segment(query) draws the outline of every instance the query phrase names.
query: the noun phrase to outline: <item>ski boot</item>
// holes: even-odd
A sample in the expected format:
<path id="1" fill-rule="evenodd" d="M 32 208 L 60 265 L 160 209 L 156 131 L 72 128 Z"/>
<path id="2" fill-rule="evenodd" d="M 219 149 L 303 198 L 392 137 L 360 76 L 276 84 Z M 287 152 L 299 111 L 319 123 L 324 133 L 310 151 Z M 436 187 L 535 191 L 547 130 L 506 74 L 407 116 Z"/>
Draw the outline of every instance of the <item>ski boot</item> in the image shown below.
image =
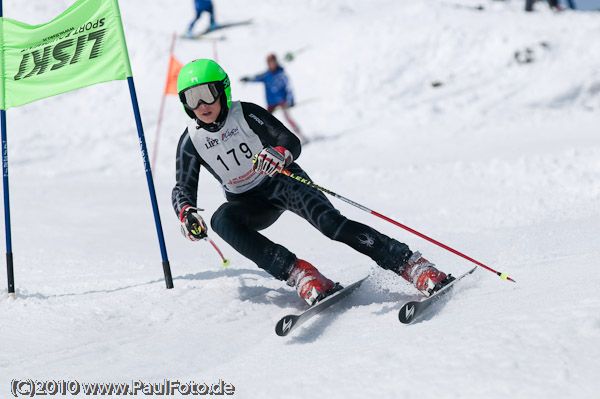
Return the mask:
<path id="1" fill-rule="evenodd" d="M 295 287 L 300 297 L 306 301 L 311 306 L 318 301 L 339 287 L 339 285 L 335 284 L 324 276 L 313 266 L 304 260 L 298 259 L 291 272 L 287 280 L 287 284 L 292 287 Z"/>
<path id="2" fill-rule="evenodd" d="M 420 252 L 415 252 L 409 259 L 404 270 L 400 276 L 411 283 L 423 294 L 428 297 L 455 279 L 453 276 L 444 273 L 435 268 L 435 265 L 422 257 Z"/>

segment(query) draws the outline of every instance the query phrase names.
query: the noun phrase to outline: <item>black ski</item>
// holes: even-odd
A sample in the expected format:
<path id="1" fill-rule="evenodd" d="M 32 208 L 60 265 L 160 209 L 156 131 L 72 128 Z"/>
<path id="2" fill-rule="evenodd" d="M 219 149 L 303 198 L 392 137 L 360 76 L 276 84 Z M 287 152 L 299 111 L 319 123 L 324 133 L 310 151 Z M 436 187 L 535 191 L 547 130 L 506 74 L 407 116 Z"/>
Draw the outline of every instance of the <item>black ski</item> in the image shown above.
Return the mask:
<path id="1" fill-rule="evenodd" d="M 474 272 L 478 268 L 476 267 L 453 280 L 431 296 L 418 301 L 412 301 L 403 305 L 400 310 L 398 315 L 401 323 L 408 324 L 422 316 L 426 310 L 437 302 L 448 293 L 452 290 L 453 285 L 466 276 Z"/>
<path id="2" fill-rule="evenodd" d="M 361 285 L 363 281 L 368 278 L 368 276 L 360 280 L 337 291 L 321 300 L 299 315 L 288 315 L 282 318 L 277 324 L 275 330 L 278 336 L 286 336 L 294 329 L 322 311 L 338 302 L 345 297 L 346 297 Z"/>

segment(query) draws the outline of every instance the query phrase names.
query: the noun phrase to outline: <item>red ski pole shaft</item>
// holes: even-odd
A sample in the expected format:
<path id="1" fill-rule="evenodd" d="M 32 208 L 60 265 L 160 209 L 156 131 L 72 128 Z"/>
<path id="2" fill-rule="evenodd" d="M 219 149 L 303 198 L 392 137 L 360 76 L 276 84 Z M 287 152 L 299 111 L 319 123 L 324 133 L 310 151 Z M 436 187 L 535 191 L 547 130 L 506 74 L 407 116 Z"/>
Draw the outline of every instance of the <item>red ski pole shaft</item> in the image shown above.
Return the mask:
<path id="1" fill-rule="evenodd" d="M 300 176 L 295 175 L 287 170 L 282 168 L 281 171 L 282 174 L 332 196 L 350 204 L 362 210 L 389 222 L 414 234 L 473 263 L 498 275 L 504 280 L 516 282 L 505 273 L 501 273 L 446 245 L 423 234 L 390 218 L 383 215 L 355 202 L 332 191 L 316 184 L 313 182 Z"/>
<path id="2" fill-rule="evenodd" d="M 225 258 L 223 254 L 216 244 L 215 244 L 213 240 L 207 236 L 206 238 L 217 252 L 220 256 L 222 260 L 222 264 L 225 268 L 226 267 L 230 264 L 230 260 L 227 258 Z"/>

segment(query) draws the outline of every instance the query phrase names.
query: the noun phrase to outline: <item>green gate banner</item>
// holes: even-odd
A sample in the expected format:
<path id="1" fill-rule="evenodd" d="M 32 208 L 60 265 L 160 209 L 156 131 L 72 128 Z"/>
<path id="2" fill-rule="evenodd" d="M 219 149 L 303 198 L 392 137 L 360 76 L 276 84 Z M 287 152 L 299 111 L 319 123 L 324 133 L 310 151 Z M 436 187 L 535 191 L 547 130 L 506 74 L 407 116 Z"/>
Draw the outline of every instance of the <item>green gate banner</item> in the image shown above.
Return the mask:
<path id="1" fill-rule="evenodd" d="M 34 101 L 98 83 L 116 80 L 122 80 L 132 76 L 117 0 L 78 0 L 62 14 L 50 22 L 41 25 L 33 26 L 4 17 L 0 18 L 0 42 L 1 46 L 0 73 L 0 109 L 5 110 L 11 107 L 17 107 Z"/>

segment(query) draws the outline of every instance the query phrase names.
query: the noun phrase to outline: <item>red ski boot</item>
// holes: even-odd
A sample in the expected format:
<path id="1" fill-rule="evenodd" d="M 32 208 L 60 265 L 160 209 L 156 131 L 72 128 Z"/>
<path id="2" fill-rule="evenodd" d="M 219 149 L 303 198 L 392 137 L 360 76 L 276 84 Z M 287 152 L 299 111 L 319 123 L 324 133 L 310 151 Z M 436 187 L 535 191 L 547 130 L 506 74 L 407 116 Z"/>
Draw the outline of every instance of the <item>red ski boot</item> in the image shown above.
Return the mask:
<path id="1" fill-rule="evenodd" d="M 288 278 L 287 283 L 290 286 L 295 287 L 300 297 L 306 301 L 311 306 L 318 300 L 322 298 L 326 293 L 334 288 L 335 284 L 330 280 L 325 277 L 313 266 L 304 260 L 298 259 Z"/>
<path id="2" fill-rule="evenodd" d="M 443 286 L 454 279 L 453 277 L 449 276 L 435 268 L 435 265 L 422 257 L 420 252 L 415 252 L 410 258 L 401 276 L 415 286 L 423 294 L 428 297 Z"/>

